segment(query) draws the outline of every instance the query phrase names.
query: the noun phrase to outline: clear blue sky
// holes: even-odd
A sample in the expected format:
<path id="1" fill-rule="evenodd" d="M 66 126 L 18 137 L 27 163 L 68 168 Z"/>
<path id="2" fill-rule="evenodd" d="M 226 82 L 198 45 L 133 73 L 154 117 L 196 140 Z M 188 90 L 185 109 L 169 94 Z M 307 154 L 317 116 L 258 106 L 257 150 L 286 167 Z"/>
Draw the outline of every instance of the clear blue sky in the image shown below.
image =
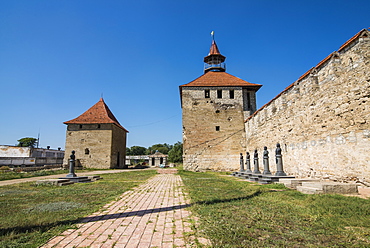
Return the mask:
<path id="1" fill-rule="evenodd" d="M 117 0 L 31 0 L 0 0 L 0 73 L 1 99 L 0 144 L 14 145 L 21 137 L 37 137 L 40 130 L 40 146 L 64 147 L 66 127 L 63 122 L 77 117 L 97 102 L 102 94 L 106 102 L 118 120 L 129 131 L 128 146 L 137 145 L 147 147 L 157 143 L 174 143 L 182 140 L 181 110 L 178 86 L 191 81 L 203 74 L 203 57 L 207 55 L 211 42 L 210 32 L 214 29 L 216 42 L 222 54 L 226 56 L 227 72 L 249 82 L 263 84 L 257 95 L 257 103 L 259 108 L 362 29 L 370 27 L 370 0 L 328 0 L 268 0 L 210 1 L 188 0 L 184 1 L 140 0 L 131 1 Z"/>

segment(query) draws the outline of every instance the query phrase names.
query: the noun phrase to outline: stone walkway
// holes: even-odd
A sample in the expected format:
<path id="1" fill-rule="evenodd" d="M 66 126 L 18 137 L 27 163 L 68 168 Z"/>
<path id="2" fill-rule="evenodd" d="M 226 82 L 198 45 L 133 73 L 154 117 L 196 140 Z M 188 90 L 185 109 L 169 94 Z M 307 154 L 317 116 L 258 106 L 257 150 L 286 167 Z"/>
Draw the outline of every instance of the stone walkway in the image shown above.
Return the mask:
<path id="1" fill-rule="evenodd" d="M 159 170 L 160 174 L 150 179 L 145 183 L 134 189 L 123 194 L 118 201 L 112 202 L 106 205 L 102 210 L 87 217 L 78 224 L 78 229 L 70 229 L 55 237 L 48 241 L 42 248 L 59 247 L 88 247 L 92 248 L 99 247 L 137 247 L 141 248 L 150 247 L 159 247 L 163 248 L 168 247 L 193 247 L 195 237 L 188 236 L 192 233 L 191 224 L 189 218 L 191 213 L 186 209 L 189 205 L 186 195 L 182 190 L 183 184 L 180 176 L 175 174 L 176 170 Z M 207 240 L 198 237 L 199 242 L 207 244 Z"/>

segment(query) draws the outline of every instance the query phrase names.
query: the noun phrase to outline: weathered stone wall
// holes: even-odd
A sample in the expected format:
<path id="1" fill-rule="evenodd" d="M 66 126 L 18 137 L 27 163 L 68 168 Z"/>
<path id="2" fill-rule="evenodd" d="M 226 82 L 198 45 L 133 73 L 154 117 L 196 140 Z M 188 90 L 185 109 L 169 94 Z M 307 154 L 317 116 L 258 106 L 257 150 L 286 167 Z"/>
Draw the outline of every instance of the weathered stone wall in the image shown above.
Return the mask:
<path id="1" fill-rule="evenodd" d="M 332 54 L 330 58 L 321 62 L 307 74 L 302 77 L 245 122 L 247 151 L 252 152 L 257 148 L 262 155 L 263 146 L 267 146 L 273 156 L 276 143 L 280 143 L 283 150 L 284 168 L 285 172 L 301 177 L 315 177 L 319 178 L 328 177 L 340 180 L 345 180 L 352 177 L 356 177 L 370 181 L 370 65 L 370 41 L 368 37 L 364 36 L 356 39 L 345 48 Z M 273 162 L 272 170 L 277 170 Z"/>
<path id="2" fill-rule="evenodd" d="M 242 87 L 225 87 L 227 88 L 217 87 L 212 88 L 192 87 L 182 87 L 182 109 L 183 131 L 183 148 L 184 168 L 188 170 L 200 171 L 205 170 L 234 170 L 239 167 L 239 153 L 245 150 L 245 134 L 243 121 L 245 116 L 249 116 L 251 109 L 244 109 L 244 98 L 245 90 L 243 91 Z M 251 101 L 252 108 L 255 107 L 255 94 L 252 90 L 250 94 L 253 98 Z M 210 98 L 205 98 L 204 89 L 210 89 Z M 223 98 L 217 98 L 217 90 L 223 89 L 222 94 Z M 230 89 L 234 89 L 234 99 L 230 99 L 229 94 Z"/>
<path id="3" fill-rule="evenodd" d="M 111 168 L 124 168 L 126 167 L 125 163 L 126 151 L 126 131 L 120 128 L 115 125 L 112 125 L 112 140 L 111 161 Z"/>
<path id="4" fill-rule="evenodd" d="M 68 166 L 68 162 L 72 150 L 76 151 L 76 159 L 80 162 L 83 167 L 90 168 L 96 168 L 107 169 L 112 167 L 112 129 L 113 124 L 85 124 L 81 125 L 77 124 L 70 124 L 67 126 L 66 139 L 66 143 L 65 156 L 63 164 Z"/>
<path id="5" fill-rule="evenodd" d="M 12 146 L 0 145 L 0 157 L 30 157 L 32 152 L 32 148 L 28 147 L 20 147 Z"/>

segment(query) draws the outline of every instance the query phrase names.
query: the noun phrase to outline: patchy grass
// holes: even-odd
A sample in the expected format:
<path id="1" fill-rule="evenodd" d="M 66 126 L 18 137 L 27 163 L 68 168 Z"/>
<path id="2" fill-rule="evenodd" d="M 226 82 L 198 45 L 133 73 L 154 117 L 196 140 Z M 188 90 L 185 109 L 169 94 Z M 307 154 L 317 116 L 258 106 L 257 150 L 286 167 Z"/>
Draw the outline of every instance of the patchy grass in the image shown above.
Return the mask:
<path id="1" fill-rule="evenodd" d="M 105 174 L 104 179 L 91 183 L 75 184 L 61 187 L 57 186 L 38 186 L 34 183 L 23 183 L 0 187 L 0 247 L 37 247 L 45 243 L 48 239 L 73 226 L 81 218 L 99 210 L 104 205 L 116 199 L 124 192 L 138 185 L 156 174 L 156 170 L 145 170 L 141 171 L 126 172 L 114 174 Z"/>
<path id="2" fill-rule="evenodd" d="M 15 171 L 9 172 L 0 172 L 0 181 L 7 180 L 15 179 L 26 178 L 41 176 L 53 175 L 60 174 L 67 174 L 68 172 L 68 170 L 39 170 L 41 171 L 27 172 L 13 172 Z"/>
<path id="3" fill-rule="evenodd" d="M 28 172 L 19 171 L 21 172 L 14 171 L 8 172 L 2 172 L 0 169 L 0 181 L 16 179 L 27 178 L 42 176 L 54 175 L 63 174 L 68 174 L 70 170 L 54 170 L 48 169 L 50 170 L 43 170 Z M 97 169 L 93 169 L 85 168 L 80 170 L 76 170 L 76 173 L 79 173 L 92 171 L 96 171 Z M 109 170 L 107 169 L 98 169 L 100 170 Z"/>
<path id="4" fill-rule="evenodd" d="M 281 185 L 256 185 L 230 177 L 226 177 L 224 173 L 196 173 L 185 171 L 179 171 L 192 202 L 192 211 L 200 217 L 200 231 L 212 241 L 212 247 L 370 247 L 370 204 L 369 200 L 338 195 L 306 195 L 296 191 L 288 189 Z"/>

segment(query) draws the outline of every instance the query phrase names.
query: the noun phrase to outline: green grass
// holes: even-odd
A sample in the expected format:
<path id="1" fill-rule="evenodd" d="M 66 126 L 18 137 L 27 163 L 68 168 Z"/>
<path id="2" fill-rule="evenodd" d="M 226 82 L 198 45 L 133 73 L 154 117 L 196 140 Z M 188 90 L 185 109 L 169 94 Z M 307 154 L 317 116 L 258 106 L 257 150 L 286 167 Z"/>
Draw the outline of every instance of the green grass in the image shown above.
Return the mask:
<path id="1" fill-rule="evenodd" d="M 29 172 L 17 172 L 13 171 L 9 172 L 4 172 L 0 170 L 0 181 L 16 179 L 27 178 L 42 176 L 52 175 L 63 174 L 68 174 L 69 172 L 69 170 L 52 170 L 48 169 L 50 170 L 44 170 Z M 97 169 L 89 169 L 85 168 L 81 170 L 77 170 L 76 173 L 80 173 L 85 172 L 94 171 Z M 106 169 L 98 169 L 101 170 L 108 170 Z"/>
<path id="2" fill-rule="evenodd" d="M 352 197 L 348 197 L 337 195 L 305 195 L 297 191 L 288 189 L 281 185 L 256 185 L 227 176 L 223 173 L 197 173 L 185 171 L 179 171 L 191 199 L 193 212 L 200 217 L 200 224 L 198 232 L 202 232 L 212 241 L 212 247 L 370 247 L 370 204 L 369 200 Z"/>
<path id="3" fill-rule="evenodd" d="M 0 181 L 16 179 L 24 178 L 28 178 L 33 177 L 50 175 L 63 174 L 68 174 L 68 170 L 39 170 L 41 171 L 27 172 L 0 172 Z"/>
<path id="4" fill-rule="evenodd" d="M 50 238 L 71 227 L 81 218 L 99 210 L 104 205 L 116 199 L 124 192 L 138 185 L 157 173 L 155 170 L 145 170 L 112 174 L 105 174 L 102 180 L 97 181 L 93 183 L 75 184 L 61 187 L 57 186 L 38 186 L 34 183 L 13 184 L 13 185 L 0 187 L 0 247 L 37 247 L 41 245 Z"/>

